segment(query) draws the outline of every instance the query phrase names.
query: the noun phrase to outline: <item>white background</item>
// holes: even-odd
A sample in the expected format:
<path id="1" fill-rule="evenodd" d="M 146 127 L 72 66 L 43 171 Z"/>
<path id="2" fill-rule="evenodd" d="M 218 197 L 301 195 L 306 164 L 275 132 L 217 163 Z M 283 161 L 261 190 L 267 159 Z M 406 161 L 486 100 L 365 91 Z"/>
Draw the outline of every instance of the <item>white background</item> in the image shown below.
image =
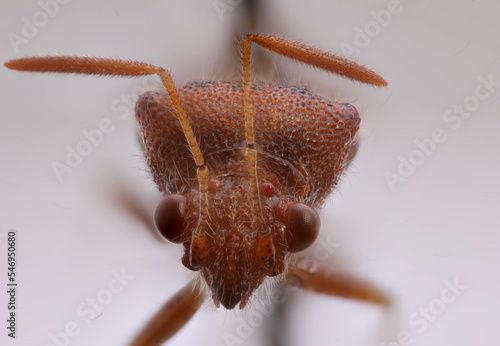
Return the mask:
<path id="1" fill-rule="evenodd" d="M 281 59 L 272 60 L 287 74 L 283 78 L 307 86 L 333 99 L 354 103 L 362 115 L 361 149 L 340 187 L 322 211 L 322 240 L 331 237 L 339 246 L 329 260 L 336 267 L 372 281 L 391 295 L 395 306 L 388 311 L 365 304 L 300 292 L 287 294 L 284 339 L 286 345 L 378 345 L 396 341 L 399 333 L 408 331 L 412 345 L 497 345 L 500 339 L 498 323 L 500 280 L 497 267 L 500 262 L 500 135 L 500 87 L 493 92 L 454 130 L 442 117 L 447 110 L 473 96 L 481 75 L 500 82 L 499 3 L 495 0 L 459 1 L 401 1 L 402 10 L 351 58 L 374 69 L 388 79 L 390 86 L 384 90 L 365 86 Z M 148 177 L 137 139 L 132 107 L 123 121 L 111 108 L 113 103 L 143 84 L 143 80 L 24 74 L 0 68 L 1 125 L 0 130 L 0 233 L 14 228 L 18 233 L 18 338 L 14 341 L 6 337 L 5 321 L 0 323 L 0 343 L 11 345 L 49 345 L 49 335 L 59 333 L 73 320 L 81 331 L 69 345 L 122 345 L 130 341 L 159 306 L 188 282 L 192 274 L 180 264 L 181 248 L 158 239 L 145 224 L 119 206 L 113 196 L 128 190 L 151 213 L 159 197 Z M 60 8 L 37 33 L 15 49 L 9 41 L 10 32 L 22 36 L 23 17 L 31 19 L 42 9 L 36 0 L 0 3 L 0 61 L 35 54 L 79 54 L 124 57 L 145 61 L 171 69 L 177 84 L 224 75 L 227 62 L 236 59 L 233 36 L 237 10 L 223 14 L 222 21 L 211 1 L 72 1 Z M 386 10 L 388 1 L 271 1 L 259 28 L 311 43 L 340 54 L 342 43 L 354 45 L 355 30 L 375 21 L 370 12 Z M 217 310 L 207 303 L 189 324 L 171 340 L 170 345 L 224 345 L 223 333 L 239 336 L 237 330 L 248 318 L 248 313 Z M 74 148 L 83 138 L 82 130 L 95 129 L 102 118 L 110 118 L 115 128 L 74 171 L 58 181 L 51 166 L 54 161 L 64 162 L 67 146 Z M 414 141 L 429 138 L 435 128 L 441 128 L 448 138 L 403 182 L 390 189 L 383 173 L 398 173 L 399 155 L 407 158 L 417 147 Z M 106 289 L 115 269 L 136 277 L 105 308 L 101 315 L 89 323 L 76 314 L 77 306 Z M 440 299 L 446 280 L 456 280 L 467 288 L 422 330 L 409 323 L 410 315 Z M 265 326 L 255 328 L 242 345 L 266 345 Z M 0 285 L 6 285 L 6 242 L 2 238 L 0 253 Z M 0 288 L 0 321 L 7 319 L 5 287 Z"/>

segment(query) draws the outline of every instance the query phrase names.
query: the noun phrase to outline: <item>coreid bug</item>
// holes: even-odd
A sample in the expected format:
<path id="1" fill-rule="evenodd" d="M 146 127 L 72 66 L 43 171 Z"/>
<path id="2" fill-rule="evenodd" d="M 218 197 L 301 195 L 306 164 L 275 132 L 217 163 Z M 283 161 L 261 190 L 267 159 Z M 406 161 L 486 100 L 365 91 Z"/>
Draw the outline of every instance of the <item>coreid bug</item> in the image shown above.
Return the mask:
<path id="1" fill-rule="evenodd" d="M 317 211 L 335 186 L 353 154 L 356 134 L 360 120 L 357 110 L 351 104 L 331 102 L 303 88 L 251 82 L 251 49 L 253 43 L 284 56 L 361 82 L 378 86 L 388 85 L 384 79 L 370 70 L 348 60 L 292 40 L 268 34 L 249 34 L 241 40 L 243 82 L 194 82 L 177 91 L 168 70 L 145 63 L 115 59 L 65 56 L 33 57 L 11 60 L 4 65 L 13 70 L 123 76 L 158 75 L 167 91 L 145 92 L 136 103 L 136 117 L 140 126 L 147 161 L 154 180 L 164 197 L 156 209 L 154 218 L 157 229 L 165 238 L 184 247 L 183 265 L 193 271 L 199 271 L 203 280 L 190 283 L 169 300 L 154 319 L 135 340 L 136 345 L 159 344 L 172 336 L 191 318 L 205 300 L 205 291 L 202 286 L 207 286 L 215 306 L 223 305 L 226 309 L 244 308 L 255 290 L 269 277 L 281 276 L 289 282 L 307 290 L 382 304 L 387 302 L 384 295 L 361 281 L 336 275 L 325 267 L 310 267 L 294 254 L 308 248 L 318 236 L 320 223 Z"/>

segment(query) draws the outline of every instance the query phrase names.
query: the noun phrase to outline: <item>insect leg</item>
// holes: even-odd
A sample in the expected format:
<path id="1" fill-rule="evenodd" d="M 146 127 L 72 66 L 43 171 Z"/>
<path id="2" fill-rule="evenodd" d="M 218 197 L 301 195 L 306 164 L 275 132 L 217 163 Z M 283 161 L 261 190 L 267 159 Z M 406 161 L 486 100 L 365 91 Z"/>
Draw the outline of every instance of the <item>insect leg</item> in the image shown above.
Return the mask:
<path id="1" fill-rule="evenodd" d="M 315 261 L 311 261 L 307 258 L 300 258 L 291 262 L 287 276 L 287 283 L 297 286 L 303 289 L 328 295 L 351 299 L 388 306 L 390 302 L 388 297 L 378 289 L 366 281 L 349 275 L 345 273 L 340 273 L 333 270 L 323 263 L 319 263 Z"/>
<path id="2" fill-rule="evenodd" d="M 188 322 L 201 306 L 206 296 L 202 293 L 198 284 L 195 285 L 191 282 L 172 297 L 166 303 L 147 324 L 146 326 L 130 345 L 135 346 L 153 346 L 162 344 L 176 333 Z"/>

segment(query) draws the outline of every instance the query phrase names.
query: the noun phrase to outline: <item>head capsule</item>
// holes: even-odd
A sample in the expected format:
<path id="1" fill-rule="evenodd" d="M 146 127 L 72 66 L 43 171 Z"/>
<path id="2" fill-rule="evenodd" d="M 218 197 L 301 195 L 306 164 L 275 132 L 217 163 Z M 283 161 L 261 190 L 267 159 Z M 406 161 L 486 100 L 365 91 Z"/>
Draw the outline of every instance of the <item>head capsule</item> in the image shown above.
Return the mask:
<path id="1" fill-rule="evenodd" d="M 252 208 L 253 202 L 248 179 L 238 175 L 228 174 L 212 179 L 209 184 L 209 218 L 206 224 L 198 224 L 199 210 L 199 193 L 192 189 L 183 194 L 173 194 L 165 196 L 158 206 L 155 213 L 155 223 L 160 234 L 170 241 L 184 244 L 185 251 L 182 261 L 185 266 L 194 271 L 199 271 L 212 291 L 212 296 L 216 305 L 221 304 L 229 310 L 239 304 L 240 308 L 244 307 L 253 293 L 268 276 L 275 276 L 285 271 L 286 254 L 303 250 L 312 244 L 318 235 L 320 223 L 318 214 L 313 208 L 301 203 L 296 203 L 292 197 L 281 195 L 278 186 L 268 181 L 261 182 L 259 188 L 261 215 L 255 215 Z"/>

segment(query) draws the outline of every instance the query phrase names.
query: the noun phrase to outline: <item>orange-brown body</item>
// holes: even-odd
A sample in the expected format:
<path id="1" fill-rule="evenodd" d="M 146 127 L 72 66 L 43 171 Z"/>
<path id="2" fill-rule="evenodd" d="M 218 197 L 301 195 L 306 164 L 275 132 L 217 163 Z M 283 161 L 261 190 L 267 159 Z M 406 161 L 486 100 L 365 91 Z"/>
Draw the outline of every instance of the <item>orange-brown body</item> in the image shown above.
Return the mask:
<path id="1" fill-rule="evenodd" d="M 385 305 L 389 302 L 385 295 L 364 281 L 336 273 L 326 266 L 303 261 L 299 256 L 290 259 L 289 254 L 303 250 L 313 243 L 319 231 L 318 209 L 337 183 L 342 171 L 353 156 L 353 145 L 360 120 L 356 109 L 350 105 L 331 102 L 305 89 L 286 86 L 252 83 L 251 72 L 251 47 L 253 43 L 290 58 L 371 85 L 386 86 L 387 82 L 374 72 L 351 61 L 299 42 L 268 34 L 249 34 L 241 39 L 242 82 L 196 82 L 177 90 L 169 72 L 163 68 L 142 62 L 117 59 L 67 56 L 28 57 L 8 61 L 4 65 L 12 70 L 122 76 L 158 75 L 165 88 L 164 92 L 148 92 L 140 97 L 135 108 L 144 141 L 146 157 L 154 180 L 164 196 L 156 209 L 154 219 L 157 229 L 167 240 L 184 245 L 183 265 L 192 270 L 200 271 L 210 290 L 215 304 L 231 309 L 238 305 L 243 308 L 255 290 L 266 277 L 283 273 L 287 282 L 307 290 Z M 202 305 L 205 295 L 199 284 L 193 280 L 165 304 L 136 338 L 132 345 L 159 345 L 177 332 Z"/>
<path id="2" fill-rule="evenodd" d="M 241 308 L 267 275 L 271 276 L 284 272 L 287 248 L 283 218 L 288 206 L 297 202 L 318 208 L 337 182 L 344 167 L 360 121 L 357 111 L 352 105 L 331 102 L 302 88 L 263 84 L 253 84 L 252 99 L 257 157 L 257 175 L 259 185 L 270 183 L 275 188 L 271 195 L 260 194 L 264 222 L 269 232 L 268 237 L 275 253 L 273 264 L 264 265 L 255 252 L 266 251 L 257 247 L 258 229 L 253 228 L 252 196 L 245 157 L 245 140 L 241 83 L 215 82 L 196 82 L 179 89 L 179 96 L 201 148 L 205 163 L 210 172 L 208 245 L 208 257 L 203 259 L 203 264 L 195 268 L 189 262 L 192 234 L 185 231 L 181 240 L 186 250 L 183 262 L 188 268 L 199 270 L 211 288 L 214 301 L 230 309 L 242 299 Z M 146 156 L 153 178 L 163 194 L 181 194 L 187 197 L 190 214 L 185 229 L 194 229 L 198 216 L 199 185 L 196 176 L 197 168 L 171 101 L 166 92 L 147 92 L 140 97 L 136 105 L 136 114 L 144 142 Z"/>

